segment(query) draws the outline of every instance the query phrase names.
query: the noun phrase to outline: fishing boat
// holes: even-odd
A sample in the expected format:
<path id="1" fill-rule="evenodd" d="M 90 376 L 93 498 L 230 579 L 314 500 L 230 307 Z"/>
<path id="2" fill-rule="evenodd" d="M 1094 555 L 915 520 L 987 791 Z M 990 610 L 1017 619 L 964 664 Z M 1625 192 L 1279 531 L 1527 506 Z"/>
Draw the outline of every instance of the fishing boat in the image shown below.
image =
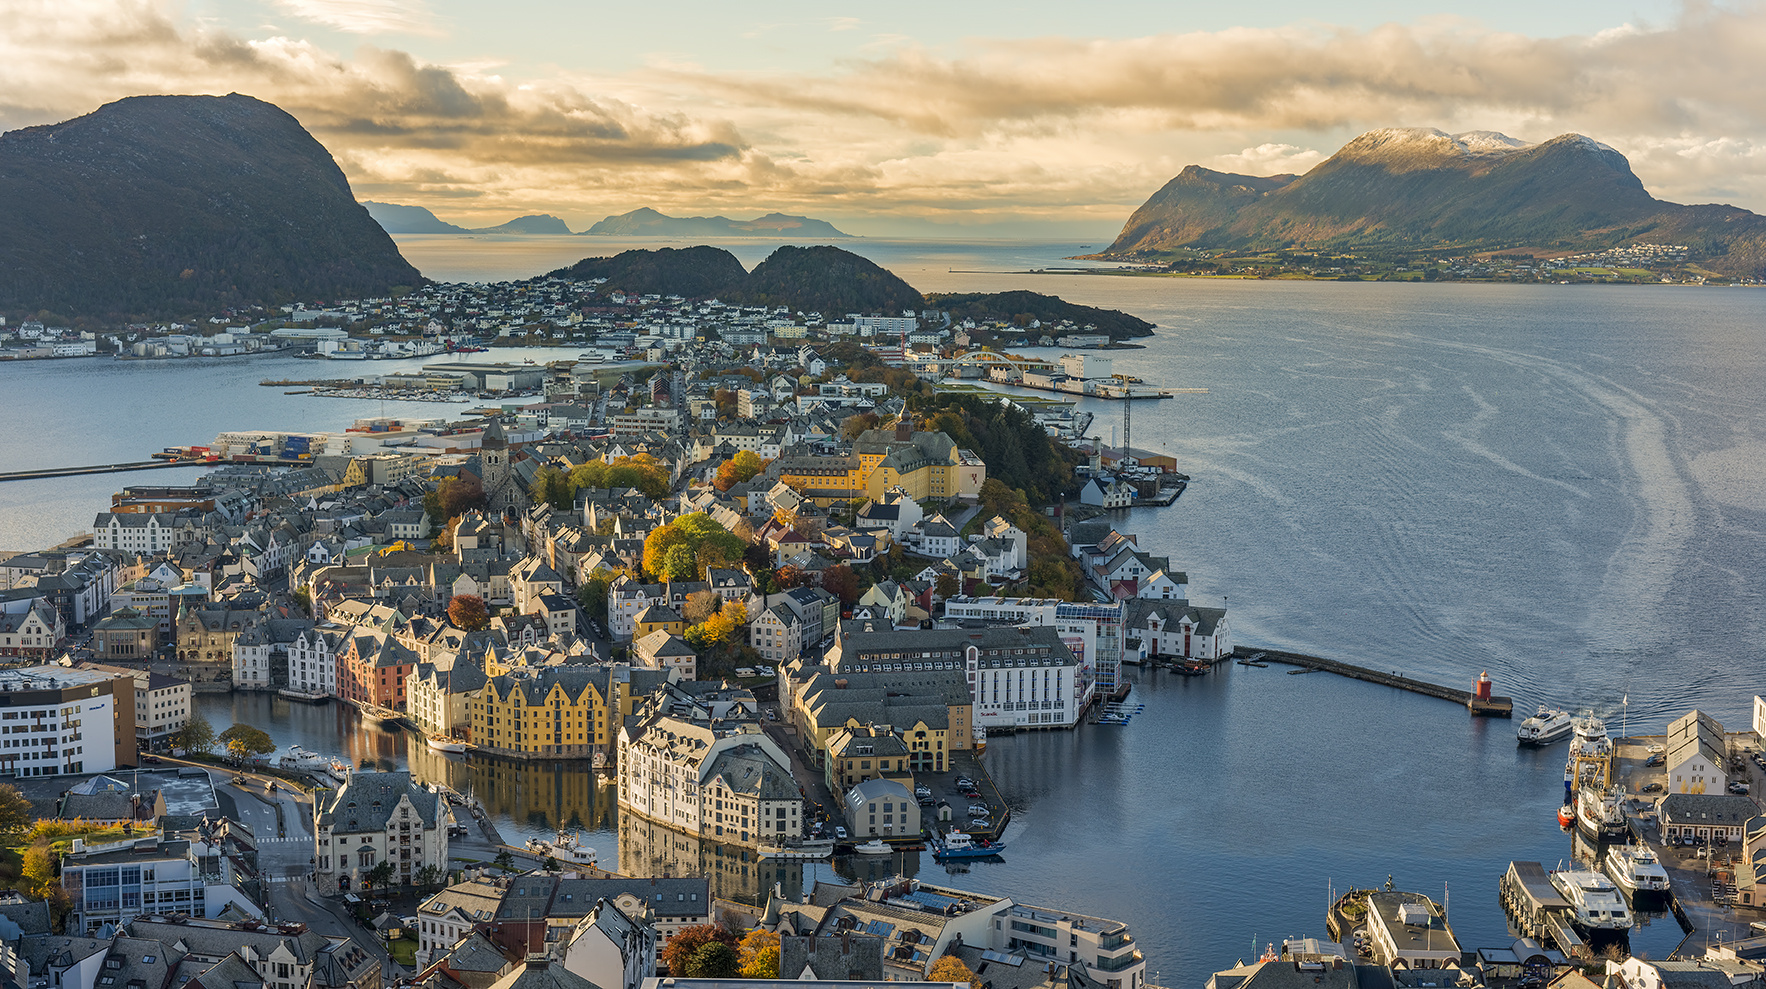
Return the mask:
<path id="1" fill-rule="evenodd" d="M 1567 801 L 1557 811 L 1557 821 L 1560 827 L 1566 829 L 1572 826 L 1575 822 L 1576 816 L 1574 808 L 1572 804 Z"/>
<path id="2" fill-rule="evenodd" d="M 1603 790 L 1592 782 L 1586 782 L 1578 788 L 1575 815 L 1577 827 L 1590 839 L 1603 842 L 1624 840 L 1629 834 L 1629 828 L 1622 809 L 1622 794 L 1619 788 Z"/>
<path id="3" fill-rule="evenodd" d="M 1567 736 L 1574 730 L 1575 720 L 1568 712 L 1560 709 L 1549 709 L 1541 704 L 1537 714 L 1522 721 L 1517 727 L 1517 742 L 1525 746 L 1542 746 L 1556 741 Z"/>
<path id="4" fill-rule="evenodd" d="M 527 840 L 526 847 L 531 853 L 544 858 L 551 858 L 561 865 L 572 865 L 594 868 L 597 864 L 597 853 L 592 847 L 581 844 L 578 835 L 559 830 L 551 841 L 535 837 Z"/>
<path id="5" fill-rule="evenodd" d="M 894 853 L 894 848 L 880 839 L 873 838 L 871 841 L 854 846 L 854 853 L 861 855 L 882 855 Z"/>
<path id="6" fill-rule="evenodd" d="M 934 860 L 981 858 L 997 856 L 1005 849 L 1006 844 L 992 842 L 985 838 L 977 839 L 965 832 L 954 831 L 944 836 L 942 842 L 935 842 L 933 850 Z"/>

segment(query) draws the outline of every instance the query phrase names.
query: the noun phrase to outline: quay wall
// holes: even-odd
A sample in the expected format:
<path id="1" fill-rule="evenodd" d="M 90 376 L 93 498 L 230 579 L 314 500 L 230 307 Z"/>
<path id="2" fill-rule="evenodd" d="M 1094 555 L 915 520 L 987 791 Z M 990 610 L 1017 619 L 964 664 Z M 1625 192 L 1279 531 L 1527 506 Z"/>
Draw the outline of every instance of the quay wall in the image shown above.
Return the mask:
<path id="1" fill-rule="evenodd" d="M 1255 656 L 1262 662 L 1271 662 L 1335 674 L 1340 676 L 1438 698 L 1468 707 L 1473 698 L 1471 691 L 1454 688 L 1406 677 L 1394 671 L 1381 671 L 1336 660 L 1275 649 L 1239 645 L 1234 648 L 1232 659 L 1248 659 Z M 1503 705 L 1508 703 L 1507 698 L 1492 698 Z"/>

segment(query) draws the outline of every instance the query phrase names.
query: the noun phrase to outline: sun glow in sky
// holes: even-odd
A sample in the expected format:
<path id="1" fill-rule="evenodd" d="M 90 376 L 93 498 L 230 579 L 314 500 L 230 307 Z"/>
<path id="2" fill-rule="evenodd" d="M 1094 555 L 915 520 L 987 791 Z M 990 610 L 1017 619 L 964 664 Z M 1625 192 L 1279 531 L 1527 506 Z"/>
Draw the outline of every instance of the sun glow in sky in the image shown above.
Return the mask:
<path id="1" fill-rule="evenodd" d="M 1107 237 L 1153 191 L 1188 163 L 1257 174 L 1307 170 L 1360 131 L 1387 125 L 1499 130 L 1533 142 L 1575 130 L 1620 149 L 1658 197 L 1766 208 L 1766 4 L 1544 4 L 1506 0 L 1441 4 L 1268 2 L 966 3 L 653 2 L 616 4 L 526 0 L 0 0 L 0 128 L 76 117 L 109 100 L 140 93 L 249 93 L 289 110 L 335 154 L 359 197 L 426 206 L 447 220 L 481 226 L 533 211 L 557 214 L 578 230 L 603 216 L 647 205 L 673 214 L 784 211 L 819 216 L 858 234 Z"/>

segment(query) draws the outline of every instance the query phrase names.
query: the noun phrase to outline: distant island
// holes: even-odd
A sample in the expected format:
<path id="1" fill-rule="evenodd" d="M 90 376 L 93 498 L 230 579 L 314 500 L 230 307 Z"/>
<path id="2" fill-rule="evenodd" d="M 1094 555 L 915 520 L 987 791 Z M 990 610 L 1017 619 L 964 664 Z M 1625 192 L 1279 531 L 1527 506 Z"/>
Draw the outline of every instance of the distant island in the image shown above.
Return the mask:
<path id="1" fill-rule="evenodd" d="M 118 100 L 76 119 L 0 134 L 0 209 L 10 234 L 0 245 L 0 312 L 34 316 L 40 312 L 112 322 L 289 303 L 297 300 L 386 296 L 424 281 L 351 193 L 348 181 L 328 151 L 290 115 L 274 105 L 238 93 L 225 96 L 139 96 Z"/>
<path id="2" fill-rule="evenodd" d="M 624 236 L 708 237 L 759 237 L 810 240 L 851 237 L 826 221 L 774 212 L 746 221 L 717 216 L 672 217 L 650 208 L 640 208 L 623 214 L 607 217 L 591 226 L 585 233 L 589 235 Z"/>
<path id="3" fill-rule="evenodd" d="M 443 221 L 426 208 L 420 207 L 363 200 L 362 205 L 374 219 L 389 234 L 572 234 L 564 220 L 548 214 L 538 214 L 519 217 L 497 226 L 481 228 L 467 228 Z"/>
<path id="4" fill-rule="evenodd" d="M 1766 218 L 1730 205 L 1684 206 L 1652 198 L 1620 152 L 1582 135 L 1568 134 L 1534 145 L 1486 130 L 1450 135 L 1434 129 L 1381 129 L 1361 135 L 1304 175 L 1250 176 L 1188 166 L 1137 209 L 1109 248 L 1091 258 L 1160 262 L 1172 268 L 1208 273 L 1226 263 L 1247 271 L 1263 264 L 1355 278 L 1361 269 L 1407 272 L 1414 278 L 1464 271 L 1470 259 L 1550 275 L 1554 268 L 1538 262 L 1591 255 L 1638 280 L 1657 281 L 1674 269 L 1696 280 L 1758 279 L 1766 275 Z"/>
<path id="5" fill-rule="evenodd" d="M 977 294 L 925 295 L 886 269 L 857 254 L 830 246 L 781 246 L 749 272 L 732 253 L 712 246 L 626 251 L 611 257 L 590 258 L 551 272 L 545 277 L 600 281 L 603 294 L 677 295 L 690 300 L 715 299 L 728 303 L 783 307 L 795 313 L 818 313 L 830 320 L 852 313 L 895 316 L 926 310 L 946 311 L 953 322 L 1002 320 L 1025 328 L 1037 323 L 1053 326 L 1067 321 L 1116 340 L 1151 335 L 1155 324 L 1118 311 L 1079 305 L 1029 291 Z"/>

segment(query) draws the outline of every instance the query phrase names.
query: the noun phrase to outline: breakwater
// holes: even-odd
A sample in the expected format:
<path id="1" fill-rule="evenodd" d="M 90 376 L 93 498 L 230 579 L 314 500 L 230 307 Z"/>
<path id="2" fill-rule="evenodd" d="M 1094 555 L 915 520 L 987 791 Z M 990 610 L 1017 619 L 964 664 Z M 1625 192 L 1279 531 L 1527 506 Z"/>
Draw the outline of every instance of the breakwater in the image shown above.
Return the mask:
<path id="1" fill-rule="evenodd" d="M 1336 660 L 1280 650 L 1245 646 L 1236 646 L 1233 658 L 1249 661 L 1278 663 L 1298 667 L 1294 672 L 1323 672 L 1447 700 L 1468 708 L 1474 714 L 1499 717 L 1512 717 L 1512 700 L 1507 697 L 1480 698 L 1472 691 L 1449 687 L 1401 675 L 1395 671 L 1381 671 Z"/>
<path id="2" fill-rule="evenodd" d="M 9 481 L 90 475 L 192 466 L 201 462 L 188 460 L 151 460 L 147 461 L 73 467 L 51 468 L 6 472 L 0 472 L 0 482 Z"/>

